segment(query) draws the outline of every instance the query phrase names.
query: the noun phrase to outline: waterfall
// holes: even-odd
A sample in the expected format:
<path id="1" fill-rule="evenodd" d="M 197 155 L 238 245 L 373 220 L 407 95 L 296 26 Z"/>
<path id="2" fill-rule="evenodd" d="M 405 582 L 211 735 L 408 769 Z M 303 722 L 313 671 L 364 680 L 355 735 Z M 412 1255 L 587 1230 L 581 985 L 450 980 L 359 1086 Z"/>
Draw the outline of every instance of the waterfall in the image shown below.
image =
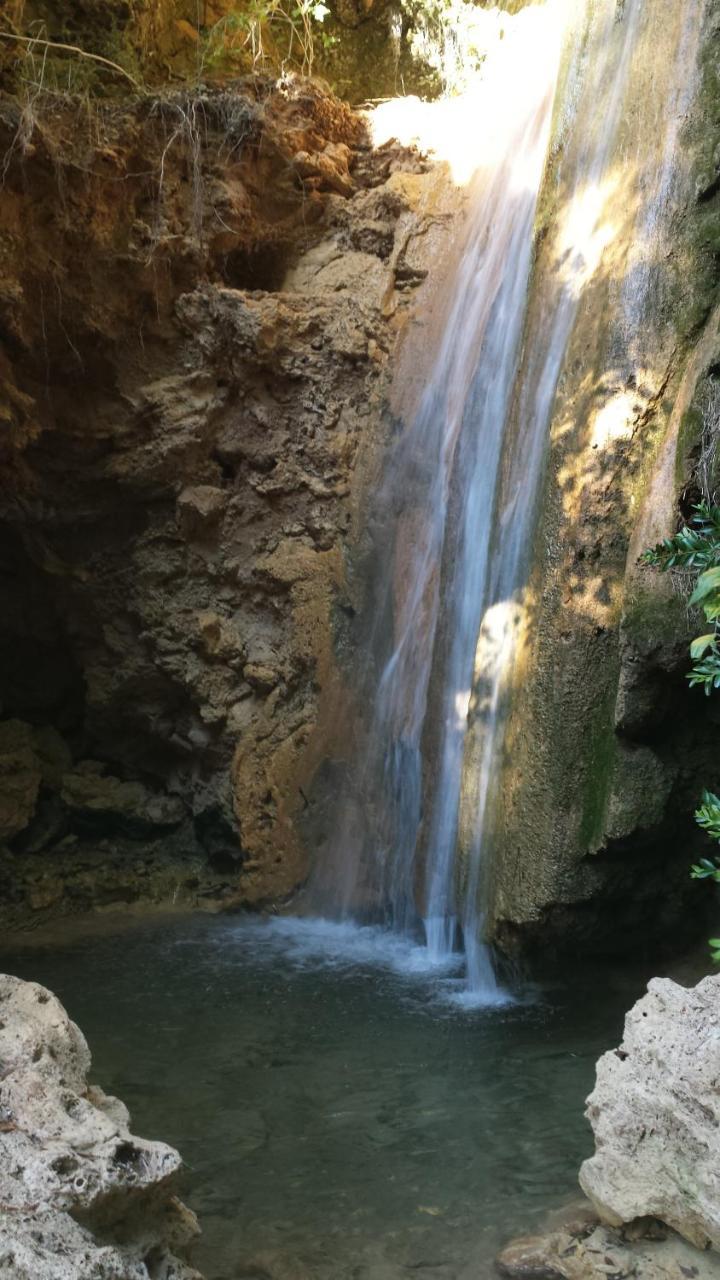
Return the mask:
<path id="1" fill-rule="evenodd" d="M 515 383 L 516 411 L 504 434 L 504 472 L 498 479 L 493 523 L 496 535 L 487 540 L 487 587 L 474 669 L 481 689 L 472 715 L 471 736 L 474 747 L 470 775 L 470 836 L 462 911 L 469 989 L 482 991 L 493 974 L 486 948 L 482 942 L 482 875 L 493 830 L 494 806 L 507 708 L 503 705 L 520 630 L 524 621 L 523 594 L 543 472 L 547 438 L 558 381 L 583 287 L 597 265 L 598 235 L 603 209 L 603 185 L 612 152 L 643 7 L 642 0 L 630 0 L 622 13 L 610 2 L 595 10 L 587 35 L 585 70 L 572 123 L 575 147 L 568 147 L 570 173 L 563 175 L 572 195 L 560 218 L 557 255 L 545 302 L 544 326 L 528 332 L 525 355 Z"/>
<path id="2" fill-rule="evenodd" d="M 497 985 L 483 933 L 484 881 L 493 841 L 507 712 L 513 689 L 513 667 L 527 618 L 527 584 L 555 396 L 584 287 L 594 274 L 608 245 L 607 198 L 633 58 L 646 10 L 646 0 L 592 0 L 578 5 L 550 0 L 513 16 L 490 51 L 472 104 L 478 130 L 492 121 L 493 143 L 472 180 L 468 216 L 439 341 L 430 355 L 420 404 L 389 453 L 370 517 L 376 560 L 364 665 L 357 682 L 372 707 L 351 796 L 340 803 L 341 819 L 312 891 L 323 912 L 341 916 L 379 913 L 394 930 L 423 932 L 430 958 L 442 964 L 462 942 L 470 991 L 492 999 Z M 542 184 L 566 192 L 553 224 L 540 280 L 531 282 Z M 639 218 L 657 218 L 657 183 L 669 185 L 681 94 L 677 89 L 675 109 L 668 112 L 666 144 Z M 678 57 L 674 80 L 680 84 L 684 67 Z M 638 309 L 642 280 L 634 289 L 633 306 Z"/>

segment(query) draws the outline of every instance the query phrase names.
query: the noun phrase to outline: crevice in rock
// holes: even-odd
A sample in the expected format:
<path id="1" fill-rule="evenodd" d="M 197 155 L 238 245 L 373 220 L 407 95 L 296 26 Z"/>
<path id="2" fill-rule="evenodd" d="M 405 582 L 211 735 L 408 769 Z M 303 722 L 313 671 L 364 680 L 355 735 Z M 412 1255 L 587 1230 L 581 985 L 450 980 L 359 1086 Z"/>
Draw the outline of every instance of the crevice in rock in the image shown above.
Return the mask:
<path id="1" fill-rule="evenodd" d="M 279 251 L 272 246 L 253 249 L 238 249 L 228 254 L 222 262 L 221 276 L 223 283 L 232 288 L 251 291 L 276 292 L 282 287 L 290 256 L 286 250 Z"/>

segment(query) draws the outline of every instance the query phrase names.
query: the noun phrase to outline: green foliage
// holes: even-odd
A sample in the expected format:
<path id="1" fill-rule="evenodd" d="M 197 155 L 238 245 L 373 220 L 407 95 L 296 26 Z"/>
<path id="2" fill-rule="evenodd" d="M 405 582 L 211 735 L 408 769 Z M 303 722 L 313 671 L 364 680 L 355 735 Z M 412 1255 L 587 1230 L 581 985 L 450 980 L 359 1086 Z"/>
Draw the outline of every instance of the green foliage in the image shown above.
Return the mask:
<path id="1" fill-rule="evenodd" d="M 318 45 L 326 50 L 335 42 L 324 30 L 323 25 L 330 12 L 323 0 L 245 0 L 242 10 L 233 11 L 219 20 L 204 37 L 201 55 L 202 69 L 214 70 L 230 68 L 239 61 L 248 65 L 254 70 L 283 67 L 288 64 L 296 67 L 307 75 L 311 75 Z"/>
<path id="2" fill-rule="evenodd" d="M 714 652 L 716 647 L 716 638 L 715 633 L 708 633 L 697 638 L 691 643 L 690 650 L 690 656 L 695 660 L 703 658 L 708 651 Z"/>
<path id="3" fill-rule="evenodd" d="M 706 879 L 711 879 L 716 882 L 720 882 L 720 864 L 716 861 L 712 861 L 705 858 L 701 858 L 698 863 L 693 865 L 691 869 L 691 878 L 699 880 Z"/>
<path id="4" fill-rule="evenodd" d="M 707 623 L 712 624 L 713 629 L 698 636 L 690 645 L 690 655 L 694 664 L 687 677 L 691 687 L 702 687 L 706 695 L 720 688 L 720 507 L 701 502 L 695 506 L 691 525 L 644 553 L 640 562 L 663 571 L 689 571 L 699 575 L 688 604 L 702 608 Z M 698 826 L 720 844 L 720 797 L 706 790 L 694 817 Z M 691 878 L 720 884 L 720 856 L 702 859 L 691 867 Z M 720 963 L 720 939 L 709 940 L 713 962 Z"/>
<path id="5" fill-rule="evenodd" d="M 691 524 L 645 553 L 640 559 L 643 564 L 665 571 L 673 570 L 699 572 L 699 576 L 689 602 L 691 606 L 701 606 L 707 622 L 713 624 L 713 631 L 703 634 L 693 641 L 690 651 L 694 664 L 687 677 L 691 687 L 701 687 L 708 696 L 714 689 L 720 689 L 720 508 L 703 501 L 694 507 Z"/>
<path id="6" fill-rule="evenodd" d="M 706 614 L 708 621 L 714 620 L 720 612 L 720 606 L 718 602 L 718 594 L 720 590 L 720 567 L 714 567 L 706 570 L 701 574 L 689 602 L 691 606 L 701 604 Z"/>
<path id="7" fill-rule="evenodd" d="M 714 646 L 712 653 L 701 661 L 695 663 L 687 678 L 691 687 L 702 687 L 707 697 L 715 689 L 720 688 L 720 655 Z M 715 647 L 715 637 L 713 643 Z"/>
<path id="8" fill-rule="evenodd" d="M 703 791 L 702 806 L 695 813 L 696 823 L 716 841 L 720 842 L 720 798 L 708 791 Z M 705 874 L 698 874 L 693 878 L 708 878 Z M 701 860 L 701 865 L 707 867 L 707 860 Z"/>
<path id="9" fill-rule="evenodd" d="M 720 508 L 702 501 L 693 508 L 694 513 L 690 527 L 685 527 L 672 537 L 664 540 L 654 548 L 647 551 L 641 557 L 641 563 L 666 571 L 672 569 L 689 569 L 704 570 L 712 566 L 720 565 Z"/>

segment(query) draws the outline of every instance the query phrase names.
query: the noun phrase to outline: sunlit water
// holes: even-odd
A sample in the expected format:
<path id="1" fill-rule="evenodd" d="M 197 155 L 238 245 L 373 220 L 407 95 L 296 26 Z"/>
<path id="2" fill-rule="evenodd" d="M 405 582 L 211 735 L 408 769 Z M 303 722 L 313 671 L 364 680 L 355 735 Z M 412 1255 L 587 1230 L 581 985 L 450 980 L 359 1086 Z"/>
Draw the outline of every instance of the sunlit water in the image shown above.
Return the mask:
<path id="1" fill-rule="evenodd" d="M 582 1110 L 598 1054 L 619 1041 L 623 1013 L 641 989 L 641 979 L 581 979 L 571 988 L 515 991 L 514 1002 L 470 1010 L 452 1001 L 461 979 L 428 967 L 426 953 L 380 932 L 302 922 L 193 918 L 139 926 L 68 943 L 0 954 L 1 968 L 50 985 L 82 1027 L 93 1050 L 93 1078 L 128 1103 L 137 1133 L 170 1141 L 182 1151 L 188 1166 L 183 1194 L 200 1216 L 204 1235 L 195 1260 L 209 1279 L 272 1275 L 280 1280 L 414 1277 L 490 1277 L 495 1252 L 511 1235 L 537 1227 L 548 1209 L 576 1194 L 576 1168 L 591 1146 Z"/>

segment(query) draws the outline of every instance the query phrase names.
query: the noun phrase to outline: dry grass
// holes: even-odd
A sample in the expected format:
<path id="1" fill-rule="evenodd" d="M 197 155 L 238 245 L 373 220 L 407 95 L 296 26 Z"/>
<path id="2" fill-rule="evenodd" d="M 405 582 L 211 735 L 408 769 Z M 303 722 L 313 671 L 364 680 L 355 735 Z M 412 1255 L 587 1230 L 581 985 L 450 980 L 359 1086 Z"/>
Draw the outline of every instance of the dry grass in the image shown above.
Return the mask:
<path id="1" fill-rule="evenodd" d="M 700 453 L 697 468 L 698 483 L 704 499 L 709 503 L 714 504 L 716 497 L 717 458 L 720 442 L 720 382 L 710 376 L 704 386 L 700 402 L 700 410 L 702 415 L 703 427 L 700 444 Z"/>

